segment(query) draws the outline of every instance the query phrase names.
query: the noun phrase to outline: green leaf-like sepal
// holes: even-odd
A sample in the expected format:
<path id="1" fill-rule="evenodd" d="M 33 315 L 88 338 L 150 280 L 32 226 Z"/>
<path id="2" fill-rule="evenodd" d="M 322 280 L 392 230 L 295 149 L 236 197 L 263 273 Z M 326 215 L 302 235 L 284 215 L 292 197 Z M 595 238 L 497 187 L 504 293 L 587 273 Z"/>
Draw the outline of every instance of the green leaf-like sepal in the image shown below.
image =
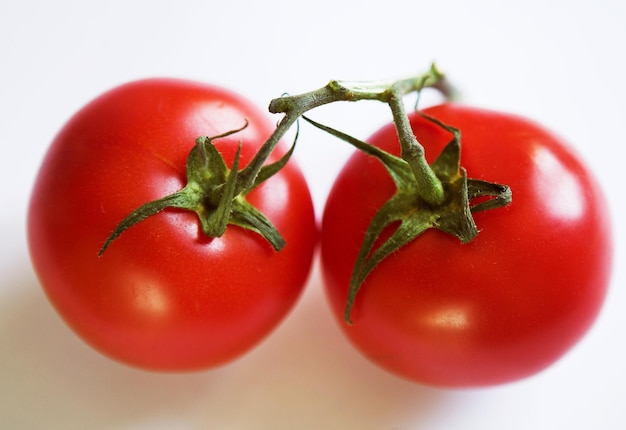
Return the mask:
<path id="1" fill-rule="evenodd" d="M 395 183 L 396 192 L 375 214 L 366 232 L 354 266 L 350 281 L 344 316 L 346 322 L 351 324 L 351 310 L 358 292 L 370 272 L 387 257 L 415 239 L 428 229 L 435 228 L 455 236 L 463 243 L 470 242 L 478 233 L 472 214 L 471 199 L 484 196 L 493 197 L 480 203 L 474 209 L 481 210 L 503 206 L 510 202 L 510 190 L 506 186 L 477 180 L 467 179 L 465 170 L 460 167 L 460 144 L 461 138 L 459 130 L 444 124 L 433 118 L 425 117 L 452 133 L 452 138 L 442 151 L 431 167 L 433 171 L 442 184 L 444 192 L 444 201 L 435 207 L 419 198 L 418 185 L 410 165 L 405 160 L 337 130 L 325 126 L 305 117 L 313 125 L 349 143 L 358 149 L 378 159 L 383 165 Z M 385 241 L 375 248 L 382 233 L 393 225 L 397 227 Z"/>
<path id="2" fill-rule="evenodd" d="M 255 174 L 245 169 L 239 170 L 241 143 L 238 148 L 231 168 L 229 169 L 222 155 L 213 144 L 214 140 L 234 134 L 246 127 L 247 123 L 243 128 L 212 137 L 203 136 L 196 139 L 196 144 L 189 153 L 186 165 L 187 184 L 180 191 L 140 206 L 121 221 L 104 243 L 99 252 L 99 256 L 127 229 L 153 215 L 157 214 L 167 208 L 175 208 L 193 211 L 197 214 L 203 233 L 210 237 L 221 237 L 225 232 L 228 225 L 235 225 L 262 235 L 277 252 L 285 246 L 285 241 L 268 218 L 246 201 L 246 196 L 250 191 L 275 174 L 288 162 L 294 150 L 297 138 L 297 133 L 291 148 L 278 161 L 261 167 L 252 182 L 251 186 L 242 185 L 240 178 L 244 173 L 246 177 Z"/>

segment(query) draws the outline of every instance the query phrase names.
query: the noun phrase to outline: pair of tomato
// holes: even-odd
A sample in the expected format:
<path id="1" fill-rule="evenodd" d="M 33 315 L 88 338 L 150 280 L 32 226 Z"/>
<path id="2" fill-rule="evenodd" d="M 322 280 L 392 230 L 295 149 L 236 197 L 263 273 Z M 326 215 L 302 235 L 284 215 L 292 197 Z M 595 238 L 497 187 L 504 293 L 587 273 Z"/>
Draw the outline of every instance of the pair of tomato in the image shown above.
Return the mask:
<path id="1" fill-rule="evenodd" d="M 294 161 L 247 194 L 246 199 L 270 220 L 286 241 L 284 249 L 276 252 L 262 236 L 237 226 L 229 226 L 221 237 L 209 238 L 202 233 L 195 213 L 170 208 L 129 228 L 99 257 L 98 250 L 120 220 L 141 205 L 184 188 L 186 159 L 198 136 L 215 136 L 249 123 L 244 130 L 214 142 L 230 167 L 240 146 L 238 164 L 244 167 L 274 129 L 262 112 L 239 96 L 219 88 L 179 80 L 144 80 L 118 87 L 89 103 L 65 125 L 48 151 L 35 184 L 28 215 L 28 236 L 33 265 L 50 300 L 68 324 L 86 341 L 109 356 L 138 367 L 163 370 L 201 369 L 224 363 L 246 352 L 268 334 L 293 307 L 307 279 L 318 237 L 309 189 Z M 601 308 L 608 282 L 611 257 L 610 225 L 602 194 L 591 174 L 567 145 L 541 127 L 522 118 L 445 103 L 427 110 L 428 115 L 462 130 L 462 163 L 470 177 L 507 183 L 514 194 L 511 206 L 474 215 L 480 234 L 467 245 L 440 231 L 429 230 L 381 262 L 366 278 L 352 306 L 350 326 L 342 320 L 350 277 L 363 237 L 374 214 L 395 191 L 393 182 L 379 160 L 358 150 L 339 175 L 329 195 L 322 221 L 321 264 L 328 301 L 350 341 L 375 363 L 408 379 L 441 386 L 475 386 L 506 382 L 534 374 L 559 358 L 585 334 Z M 422 115 L 410 114 L 411 126 L 431 163 L 451 137 L 447 131 Z M 368 142 L 396 155 L 400 145 L 392 123 L 375 134 Z M 277 161 L 288 149 L 280 145 L 268 161 Z"/>

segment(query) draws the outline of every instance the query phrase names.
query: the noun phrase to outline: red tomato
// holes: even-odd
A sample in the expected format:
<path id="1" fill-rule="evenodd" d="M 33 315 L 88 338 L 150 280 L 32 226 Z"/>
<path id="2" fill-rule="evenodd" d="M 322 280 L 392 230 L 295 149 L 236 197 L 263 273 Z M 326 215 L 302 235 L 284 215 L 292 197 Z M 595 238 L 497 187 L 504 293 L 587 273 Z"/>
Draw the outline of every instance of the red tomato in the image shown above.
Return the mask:
<path id="1" fill-rule="evenodd" d="M 429 115 L 462 131 L 461 164 L 467 169 L 468 177 L 507 184 L 512 189 L 513 201 L 508 207 L 476 213 L 474 217 L 480 232 L 474 240 L 464 245 L 451 235 L 432 229 L 381 262 L 370 274 L 362 285 L 351 312 L 352 326 L 342 322 L 351 272 L 366 230 L 374 214 L 395 192 L 394 184 L 379 160 L 360 152 L 353 155 L 338 177 L 329 196 L 323 217 L 321 259 L 327 294 L 333 311 L 351 342 L 365 355 L 382 367 L 403 377 L 430 385 L 456 387 L 493 385 L 527 377 L 547 367 L 572 347 L 590 327 L 601 308 L 609 280 L 612 250 L 607 207 L 594 178 L 569 147 L 558 138 L 534 123 L 518 117 L 446 103 L 424 111 Z M 450 133 L 419 115 L 411 114 L 410 121 L 415 134 L 425 148 L 428 160 L 432 162 L 451 138 Z M 370 143 L 397 155 L 400 146 L 393 125 L 387 125 L 371 137 Z"/>
<path id="2" fill-rule="evenodd" d="M 170 208 L 127 229 L 100 258 L 97 253 L 110 233 L 125 216 L 143 204 L 180 190 L 186 184 L 186 159 L 198 136 L 213 136 L 248 125 L 244 130 L 214 143 L 230 166 L 239 142 L 243 142 L 239 166 L 243 168 L 274 129 L 264 113 L 239 96 L 221 88 L 179 80 L 152 79 L 129 83 L 105 93 L 80 110 L 63 128 L 46 155 L 34 187 L 28 215 L 28 237 L 32 261 L 45 292 L 64 320 L 87 342 L 105 354 L 130 365 L 156 370 L 187 370 L 205 368 L 224 363 L 252 348 L 274 328 L 296 302 L 308 276 L 317 237 L 312 202 L 307 184 L 293 160 L 285 168 L 249 193 L 246 199 L 269 218 L 287 242 L 281 252 L 277 253 L 261 235 L 230 225 L 222 237 L 212 239 L 202 234 L 196 213 Z M 281 143 L 268 161 L 275 161 L 287 150 Z"/>

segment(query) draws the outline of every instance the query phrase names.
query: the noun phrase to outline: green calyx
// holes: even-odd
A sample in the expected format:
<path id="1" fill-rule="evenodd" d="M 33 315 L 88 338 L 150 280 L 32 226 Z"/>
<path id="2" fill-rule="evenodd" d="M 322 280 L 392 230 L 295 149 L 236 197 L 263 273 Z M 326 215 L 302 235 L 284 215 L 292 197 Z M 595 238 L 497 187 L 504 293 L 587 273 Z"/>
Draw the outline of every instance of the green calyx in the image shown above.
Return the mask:
<path id="1" fill-rule="evenodd" d="M 302 117 L 315 126 L 343 140 L 377 159 L 383 164 L 396 186 L 396 192 L 375 214 L 367 230 L 353 269 L 346 302 L 344 320 L 351 325 L 351 311 L 356 297 L 364 281 L 376 266 L 393 253 L 414 240 L 428 229 L 434 228 L 455 236 L 463 243 L 471 241 L 478 233 L 472 214 L 478 211 L 503 207 L 511 202 L 511 190 L 505 185 L 468 178 L 460 162 L 461 135 L 459 130 L 430 117 L 425 117 L 450 133 L 452 138 L 432 165 L 427 164 L 423 148 L 412 131 L 402 99 L 406 94 L 419 93 L 426 88 L 435 88 L 448 98 L 454 97 L 455 91 L 443 74 L 433 64 L 428 71 L 420 75 L 399 80 L 364 82 L 334 80 L 319 89 L 298 95 L 285 95 L 270 101 L 269 112 L 285 114 L 270 137 L 265 141 L 245 168 L 239 169 L 240 146 L 236 154 L 232 167 L 228 168 L 222 156 L 213 144 L 214 140 L 231 135 L 241 130 L 235 130 L 213 137 L 199 137 L 187 160 L 187 185 L 180 191 L 143 205 L 122 220 L 100 248 L 99 256 L 127 229 L 141 221 L 168 208 L 191 210 L 197 214 L 204 234 L 210 237 L 221 237 L 229 225 L 236 225 L 261 235 L 278 251 L 286 245 L 281 235 L 266 217 L 246 201 L 247 193 L 279 171 L 288 161 L 294 149 L 298 133 L 289 151 L 277 161 L 266 165 L 266 161 L 286 131 Z M 358 139 L 304 117 L 309 110 L 335 102 L 356 102 L 362 100 L 375 100 L 386 104 L 390 107 L 400 144 L 401 156 L 397 157 Z M 383 232 L 392 226 L 396 227 L 389 237 L 375 248 Z M 475 198 L 480 198 L 479 203 L 472 203 Z"/>
<path id="2" fill-rule="evenodd" d="M 277 252 L 285 246 L 285 241 L 267 217 L 246 201 L 246 194 L 279 171 L 288 161 L 295 147 L 295 140 L 289 151 L 278 161 L 261 167 L 253 171 L 254 167 L 251 162 L 246 168 L 239 170 L 240 144 L 235 156 L 232 167 L 228 168 L 222 155 L 213 144 L 214 140 L 237 133 L 247 126 L 247 122 L 242 128 L 211 137 L 203 136 L 198 138 L 188 157 L 186 167 L 187 185 L 179 191 L 157 200 L 146 203 L 135 210 L 120 222 L 99 251 L 99 256 L 127 229 L 151 216 L 160 212 L 167 208 L 175 208 L 193 211 L 197 214 L 203 233 L 209 237 L 221 237 L 225 232 L 228 225 L 236 225 L 262 235 Z"/>
<path id="3" fill-rule="evenodd" d="M 344 320 L 351 325 L 351 311 L 357 294 L 366 278 L 379 263 L 405 245 L 411 242 L 428 229 L 434 228 L 457 237 L 464 244 L 477 237 L 478 232 L 472 216 L 473 212 L 505 206 L 511 202 L 511 191 L 508 186 L 475 179 L 468 179 L 465 170 L 460 165 L 461 136 L 459 130 L 444 124 L 433 118 L 425 117 L 447 130 L 453 135 L 450 141 L 429 169 L 437 179 L 441 193 L 441 199 L 435 203 L 424 198 L 423 186 L 416 171 L 419 167 L 410 164 L 411 158 L 406 159 L 395 156 L 346 134 L 306 118 L 309 123 L 349 143 L 358 149 L 378 159 L 385 167 L 396 186 L 396 192 L 375 214 L 366 232 L 353 269 L 345 309 Z M 382 233 L 393 224 L 398 225 L 390 237 L 374 249 L 375 244 Z M 471 200 L 483 196 L 480 203 L 472 205 Z"/>

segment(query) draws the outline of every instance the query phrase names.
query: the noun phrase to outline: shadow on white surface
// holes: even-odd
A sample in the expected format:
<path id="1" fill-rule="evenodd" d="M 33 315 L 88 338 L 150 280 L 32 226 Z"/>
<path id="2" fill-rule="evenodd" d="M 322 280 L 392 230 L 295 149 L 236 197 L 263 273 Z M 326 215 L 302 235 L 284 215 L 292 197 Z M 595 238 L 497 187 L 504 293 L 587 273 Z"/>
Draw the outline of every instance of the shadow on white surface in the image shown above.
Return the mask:
<path id="1" fill-rule="evenodd" d="M 147 416 L 179 411 L 195 399 L 201 397 L 207 381 L 206 375 L 153 375 L 119 365 L 102 356 L 86 345 L 70 331 L 55 313 L 31 274 L 22 273 L 22 277 L 12 281 L 17 284 L 16 293 L 0 304 L 0 337 L 2 344 L 0 378 L 2 382 L 0 390 L 0 412 L 7 429 L 96 429 L 113 428 L 142 419 Z"/>
<path id="2" fill-rule="evenodd" d="M 397 428 L 410 422 L 415 429 L 432 419 L 445 401 L 445 392 L 405 382 L 377 369 L 354 351 L 344 339 L 326 307 L 319 283 L 315 275 L 298 306 L 282 326 L 255 350 L 232 364 L 210 371 L 187 374 L 159 374 L 132 369 L 114 362 L 94 351 L 74 335 L 60 319 L 45 298 L 29 268 L 24 268 L 14 278 L 2 281 L 13 283 L 7 298 L 0 303 L 0 382 L 0 414 L 5 428 L 19 429 L 169 429 L 318 429 L 351 428 L 360 429 Z"/>

